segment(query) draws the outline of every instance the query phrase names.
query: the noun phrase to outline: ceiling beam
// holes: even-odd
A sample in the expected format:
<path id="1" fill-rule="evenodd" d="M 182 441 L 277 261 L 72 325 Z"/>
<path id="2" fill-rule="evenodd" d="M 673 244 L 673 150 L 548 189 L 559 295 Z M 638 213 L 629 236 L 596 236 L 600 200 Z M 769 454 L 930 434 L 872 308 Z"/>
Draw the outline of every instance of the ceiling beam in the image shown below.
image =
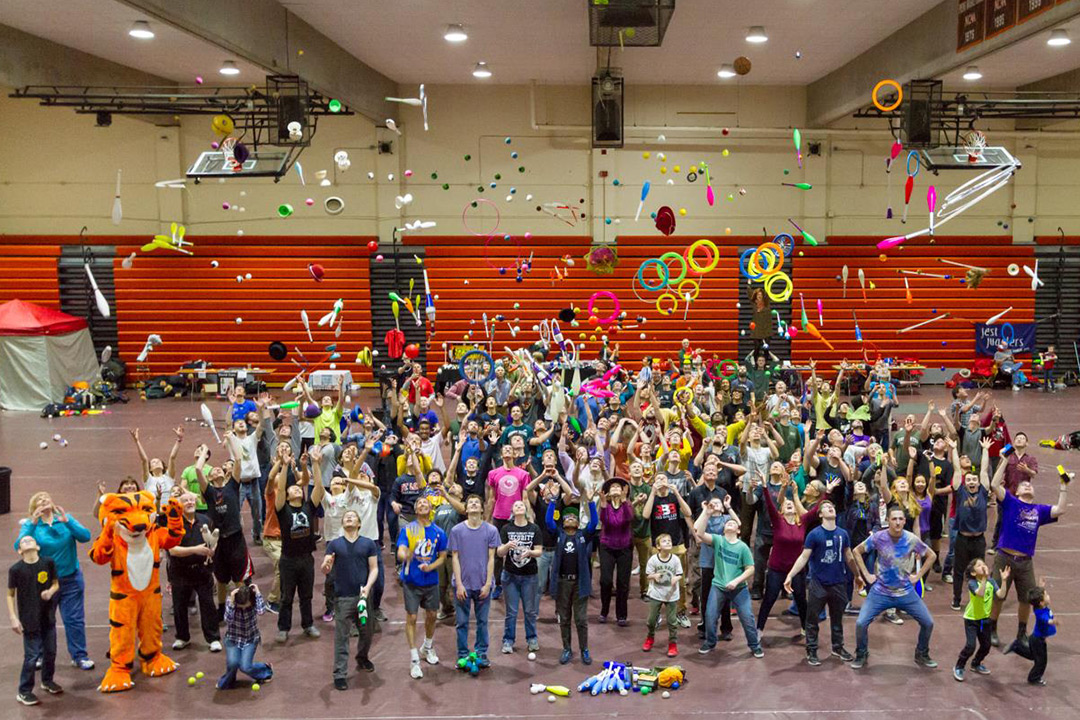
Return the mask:
<path id="1" fill-rule="evenodd" d="M 1032 93 L 1071 93 L 1075 96 L 1080 94 L 1080 67 L 1041 80 L 1017 87 L 1017 92 Z M 1043 128 L 1063 122 L 1059 120 L 1026 120 L 1017 122 L 1016 130 L 1033 130 Z"/>
<path id="2" fill-rule="evenodd" d="M 871 90 L 880 80 L 888 78 L 903 84 L 913 79 L 938 78 L 956 69 L 1080 15 L 1080 3 L 1074 2 L 1058 5 L 998 35 L 961 52 L 956 51 L 957 38 L 958 4 L 955 0 L 945 0 L 918 18 L 839 68 L 809 85 L 807 89 L 807 125 L 821 127 L 869 104 Z"/>
<path id="3" fill-rule="evenodd" d="M 151 18 L 206 41 L 271 73 L 299 75 L 324 95 L 341 100 L 352 109 L 380 124 L 387 118 L 397 118 L 398 104 L 385 102 L 384 97 L 397 95 L 397 86 L 394 81 L 359 60 L 274 0 L 183 0 L 118 0 L 123 4 L 138 10 Z"/>
<path id="4" fill-rule="evenodd" d="M 122 85 L 155 86 L 176 86 L 175 82 L 122 65 L 79 51 L 5 25 L 0 25 L 0 46 L 3 50 L 0 54 L 0 85 L 15 88 L 31 85 L 88 85 L 111 86 Z"/>

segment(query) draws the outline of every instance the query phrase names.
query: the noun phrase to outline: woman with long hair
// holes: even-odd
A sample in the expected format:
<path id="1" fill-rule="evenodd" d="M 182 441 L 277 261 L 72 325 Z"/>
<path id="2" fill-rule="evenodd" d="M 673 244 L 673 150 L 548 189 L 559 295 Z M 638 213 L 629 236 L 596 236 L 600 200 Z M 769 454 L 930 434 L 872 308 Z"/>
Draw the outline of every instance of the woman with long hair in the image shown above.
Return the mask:
<path id="1" fill-rule="evenodd" d="M 31 496 L 29 504 L 29 517 L 22 520 L 18 536 L 14 544 L 17 550 L 22 537 L 33 536 L 40 548 L 40 555 L 53 560 L 59 582 L 59 610 L 64 626 L 67 645 L 74 666 L 84 670 L 94 669 L 94 662 L 87 656 L 84 605 L 85 586 L 84 579 L 79 565 L 77 544 L 89 542 L 91 537 L 90 531 L 53 502 L 49 493 L 41 491 Z"/>
<path id="2" fill-rule="evenodd" d="M 802 552 L 808 525 L 813 521 L 817 511 L 817 505 L 808 510 L 802 506 L 797 489 L 781 463 L 775 461 L 770 468 L 771 479 L 779 479 L 780 490 L 775 502 L 767 485 L 763 486 L 761 492 L 772 527 L 772 546 L 767 564 L 765 588 L 756 623 L 759 633 L 763 631 L 769 615 L 782 590 L 785 579 Z M 793 594 L 800 620 L 800 627 L 804 627 L 806 619 L 806 574 L 804 570 L 792 579 Z"/>
<path id="3" fill-rule="evenodd" d="M 599 544 L 601 607 L 599 622 L 606 623 L 614 588 L 616 618 L 619 626 L 624 627 L 628 622 L 628 601 L 633 551 L 632 530 L 634 511 L 629 501 L 630 485 L 625 479 L 616 477 L 604 482 L 599 494 L 599 517 L 602 524 Z"/>

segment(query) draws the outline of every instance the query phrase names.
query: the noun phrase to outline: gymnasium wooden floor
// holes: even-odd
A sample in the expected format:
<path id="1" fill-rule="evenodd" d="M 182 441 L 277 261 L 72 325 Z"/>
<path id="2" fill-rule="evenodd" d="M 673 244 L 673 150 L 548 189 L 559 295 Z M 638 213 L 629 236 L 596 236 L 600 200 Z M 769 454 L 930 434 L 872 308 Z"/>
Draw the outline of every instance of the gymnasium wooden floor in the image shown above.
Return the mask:
<path id="1" fill-rule="evenodd" d="M 440 625 L 435 644 L 442 661 L 419 681 L 409 679 L 400 589 L 391 580 L 383 606 L 390 618 L 372 646 L 376 674 L 350 677 L 350 691 L 337 693 L 332 686 L 332 625 L 319 623 L 324 635 L 316 641 L 293 636 L 286 647 L 273 646 L 274 616 L 264 616 L 261 626 L 265 641 L 257 657 L 274 664 L 275 678 L 257 693 L 247 688 L 218 692 L 212 682 L 224 669 L 224 655 L 212 655 L 199 643 L 170 655 L 181 663 L 180 671 L 160 679 L 137 677 L 133 691 L 106 696 L 95 691 L 106 663 L 108 572 L 82 558 L 87 584 L 88 643 L 98 668 L 86 673 L 71 668 L 60 630 L 57 680 L 67 690 L 58 699 L 42 694 L 42 706 L 27 709 L 14 703 L 22 652 L 20 638 L 10 631 L 0 634 L 0 672 L 7 695 L 5 718 L 121 717 L 130 713 L 159 718 L 417 718 L 535 718 L 579 715 L 641 717 L 662 713 L 687 717 L 755 716 L 764 718 L 913 716 L 928 720 L 951 718 L 1077 717 L 1080 695 L 1074 679 L 1080 674 L 1080 545 L 1076 541 L 1080 511 L 1073 496 L 1069 515 L 1041 533 L 1036 569 L 1047 578 L 1061 630 L 1050 642 L 1049 686 L 1035 689 L 1025 683 L 1029 662 L 994 650 L 987 661 L 994 674 L 957 684 L 950 671 L 963 642 L 962 619 L 948 608 L 949 593 L 940 583 L 928 598 L 936 623 L 930 651 L 941 667 L 931 672 L 912 663 L 917 627 L 911 620 L 901 627 L 878 622 L 871 630 L 871 663 L 858 673 L 831 659 L 814 669 L 805 664 L 795 621 L 774 615 L 765 633 L 765 659 L 752 659 L 737 628 L 733 640 L 702 660 L 694 630 L 682 630 L 679 661 L 687 670 L 688 683 L 666 700 L 659 697 L 573 696 L 551 703 L 528 692 L 533 681 L 574 687 L 591 673 L 578 663 L 558 665 L 559 637 L 551 599 L 542 601 L 539 660 L 528 662 L 519 625 L 519 652 L 508 657 L 499 653 L 503 615 L 500 601 L 491 611 L 492 667 L 474 679 L 455 671 L 453 625 Z M 30 414 L 0 413 L 0 464 L 13 467 L 12 513 L 0 517 L 0 536 L 12 542 L 30 494 L 42 489 L 87 525 L 99 479 L 112 488 L 124 474 L 138 474 L 138 459 L 127 430 L 139 426 L 149 454 L 164 456 L 172 445 L 172 427 L 199 413 L 188 400 L 159 400 L 141 405 L 137 400 L 103 415 L 45 420 Z M 1079 390 L 1048 396 L 1029 391 L 995 393 L 1013 432 L 1024 429 L 1034 441 L 1080 428 Z M 646 605 L 632 598 L 630 628 L 595 623 L 598 599 L 590 600 L 592 673 L 606 660 L 666 664 L 664 654 L 641 652 Z M 1040 466 L 1038 499 L 1052 503 L 1057 496 L 1056 463 L 1080 470 L 1080 455 L 1036 448 Z M 948 406 L 944 388 L 924 388 L 921 395 L 903 398 L 902 412 L 924 413 L 927 399 Z M 195 445 L 211 435 L 190 421 L 178 463 L 189 463 Z M 259 585 L 269 587 L 268 560 L 258 547 L 252 550 Z M 1001 623 L 1003 638 L 1015 632 L 1015 597 L 1011 597 Z M 854 651 L 854 619 L 845 618 L 846 646 Z M 201 670 L 207 678 L 190 688 L 185 680 Z M 70 442 L 64 449 L 50 439 L 57 432 Z M 321 609 L 321 580 L 317 580 L 315 607 Z M 9 544 L 7 564 L 17 559 Z M 174 638 L 165 632 L 166 648 Z"/>

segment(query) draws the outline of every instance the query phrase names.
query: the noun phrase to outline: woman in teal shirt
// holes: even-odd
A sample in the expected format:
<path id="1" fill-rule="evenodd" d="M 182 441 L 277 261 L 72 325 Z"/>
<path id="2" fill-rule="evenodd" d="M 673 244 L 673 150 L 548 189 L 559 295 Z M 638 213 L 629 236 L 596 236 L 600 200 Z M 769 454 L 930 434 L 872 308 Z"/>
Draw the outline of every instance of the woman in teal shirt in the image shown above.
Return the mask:
<path id="1" fill-rule="evenodd" d="M 20 541 L 26 535 L 33 536 L 40 547 L 40 555 L 54 560 L 59 581 L 59 609 L 64 626 L 67 645 L 74 666 L 84 670 L 93 670 L 94 662 L 89 658 L 86 647 L 84 604 L 85 583 L 78 561 L 77 543 L 90 542 L 91 532 L 53 503 L 49 493 L 37 492 L 31 498 L 29 504 L 30 517 L 21 521 L 19 534 L 14 544 L 17 549 Z"/>

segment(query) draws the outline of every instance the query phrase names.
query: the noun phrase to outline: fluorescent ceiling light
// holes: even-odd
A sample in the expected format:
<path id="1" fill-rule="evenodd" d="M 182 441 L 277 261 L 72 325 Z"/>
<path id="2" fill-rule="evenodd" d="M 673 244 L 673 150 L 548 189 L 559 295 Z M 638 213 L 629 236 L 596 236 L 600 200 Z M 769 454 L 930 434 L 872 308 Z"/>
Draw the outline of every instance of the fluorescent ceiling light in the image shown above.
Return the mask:
<path id="1" fill-rule="evenodd" d="M 983 76 L 977 66 L 972 65 L 967 67 L 962 77 L 965 80 L 972 81 L 981 79 Z"/>
<path id="2" fill-rule="evenodd" d="M 151 39 L 155 37 L 155 33 L 151 29 L 148 22 L 144 20 L 134 21 L 132 26 L 129 30 L 129 36 L 140 39 Z"/>
<path id="3" fill-rule="evenodd" d="M 1051 31 L 1050 37 L 1047 41 L 1047 45 L 1056 47 L 1069 45 L 1072 42 L 1068 35 L 1068 31 L 1062 27 Z"/>
<path id="4" fill-rule="evenodd" d="M 240 70 L 232 60 L 225 60 L 221 68 L 219 69 L 219 73 L 225 75 L 236 75 L 240 74 Z"/>
<path id="5" fill-rule="evenodd" d="M 444 39 L 452 43 L 460 43 L 467 40 L 468 36 L 461 24 L 452 24 L 448 25 L 444 34 Z"/>
<path id="6" fill-rule="evenodd" d="M 752 26 L 749 30 L 745 38 L 747 42 L 758 44 L 767 42 L 768 37 L 763 26 Z"/>
<path id="7" fill-rule="evenodd" d="M 735 71 L 732 64 L 725 63 L 721 65 L 721 66 L 717 74 L 719 78 L 727 79 L 733 77 L 735 77 L 737 73 Z"/>
<path id="8" fill-rule="evenodd" d="M 486 62 L 481 62 L 477 62 L 472 73 L 474 77 L 484 79 L 489 78 L 493 75 Z"/>

